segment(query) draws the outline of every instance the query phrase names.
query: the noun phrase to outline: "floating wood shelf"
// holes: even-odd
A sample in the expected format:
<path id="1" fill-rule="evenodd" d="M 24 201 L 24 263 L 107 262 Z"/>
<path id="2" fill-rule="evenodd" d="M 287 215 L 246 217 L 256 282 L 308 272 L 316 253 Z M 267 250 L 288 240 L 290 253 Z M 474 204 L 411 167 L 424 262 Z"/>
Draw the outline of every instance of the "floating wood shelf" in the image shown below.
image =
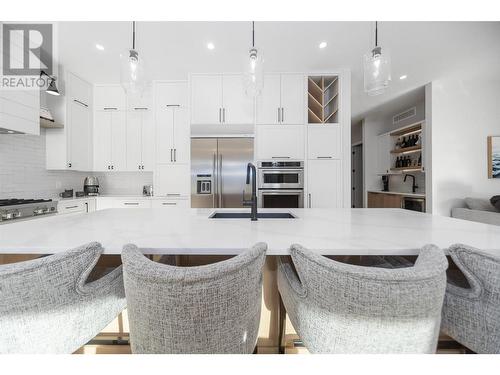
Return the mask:
<path id="1" fill-rule="evenodd" d="M 419 145 L 417 146 L 407 147 L 394 150 L 391 150 L 391 153 L 394 154 L 401 154 L 405 153 L 416 152 L 421 151 L 421 146 Z"/>
<path id="2" fill-rule="evenodd" d="M 420 166 L 413 166 L 409 167 L 405 167 L 395 168 L 391 168 L 391 171 L 422 171 L 422 167 Z"/>
<path id="3" fill-rule="evenodd" d="M 308 123 L 315 124 L 338 123 L 339 101 L 338 97 L 339 91 L 338 80 L 338 76 L 308 76 Z"/>
<path id="4" fill-rule="evenodd" d="M 409 134 L 418 132 L 422 130 L 422 124 L 421 122 L 414 125 L 401 129 L 398 130 L 390 133 L 390 136 L 403 136 Z"/>

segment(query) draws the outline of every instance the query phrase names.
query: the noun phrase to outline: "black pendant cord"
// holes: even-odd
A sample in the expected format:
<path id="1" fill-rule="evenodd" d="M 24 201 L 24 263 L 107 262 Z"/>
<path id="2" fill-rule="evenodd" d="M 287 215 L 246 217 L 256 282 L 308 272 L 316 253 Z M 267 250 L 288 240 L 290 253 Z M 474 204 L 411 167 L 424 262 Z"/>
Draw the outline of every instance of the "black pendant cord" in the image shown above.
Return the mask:
<path id="1" fill-rule="evenodd" d="M 255 45 L 254 41 L 255 43 L 255 36 L 254 25 L 254 21 L 252 21 L 252 45 L 253 49 Z"/>
<path id="2" fill-rule="evenodd" d="M 136 28 L 135 21 L 133 21 L 133 48 L 131 48 L 135 50 L 135 37 L 136 31 L 135 33 Z"/>
<path id="3" fill-rule="evenodd" d="M 375 21 L 375 47 L 378 47 L 378 23 L 379 22 Z"/>

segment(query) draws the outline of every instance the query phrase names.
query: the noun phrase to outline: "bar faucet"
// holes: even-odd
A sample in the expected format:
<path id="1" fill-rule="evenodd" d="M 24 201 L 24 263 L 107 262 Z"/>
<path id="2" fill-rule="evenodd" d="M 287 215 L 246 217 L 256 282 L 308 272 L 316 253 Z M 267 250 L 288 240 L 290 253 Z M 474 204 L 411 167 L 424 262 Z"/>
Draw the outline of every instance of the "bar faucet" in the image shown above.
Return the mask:
<path id="1" fill-rule="evenodd" d="M 252 182 L 251 199 L 247 200 L 243 199 L 243 206 L 251 206 L 251 221 L 257 221 L 257 202 L 256 179 L 256 167 L 252 163 L 248 163 L 247 165 L 246 184 L 249 185 L 250 183 L 250 176 L 252 173 Z"/>
<path id="2" fill-rule="evenodd" d="M 416 184 L 416 180 L 414 175 L 409 174 L 405 174 L 404 181 L 405 183 L 408 176 L 411 177 L 412 177 L 413 181 L 412 179 L 412 192 L 415 193 L 417 188 L 419 187 Z"/>

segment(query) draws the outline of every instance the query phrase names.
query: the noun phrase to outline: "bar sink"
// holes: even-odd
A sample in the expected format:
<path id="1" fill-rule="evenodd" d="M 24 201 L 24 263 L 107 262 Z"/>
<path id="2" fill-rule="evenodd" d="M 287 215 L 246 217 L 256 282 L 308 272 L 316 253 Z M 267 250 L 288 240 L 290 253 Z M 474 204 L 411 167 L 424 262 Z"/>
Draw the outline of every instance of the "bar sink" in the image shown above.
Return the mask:
<path id="1" fill-rule="evenodd" d="M 252 216 L 250 212 L 214 212 L 208 217 L 211 219 L 248 219 Z M 291 213 L 285 212 L 260 212 L 256 215 L 258 219 L 294 219 L 297 217 Z"/>

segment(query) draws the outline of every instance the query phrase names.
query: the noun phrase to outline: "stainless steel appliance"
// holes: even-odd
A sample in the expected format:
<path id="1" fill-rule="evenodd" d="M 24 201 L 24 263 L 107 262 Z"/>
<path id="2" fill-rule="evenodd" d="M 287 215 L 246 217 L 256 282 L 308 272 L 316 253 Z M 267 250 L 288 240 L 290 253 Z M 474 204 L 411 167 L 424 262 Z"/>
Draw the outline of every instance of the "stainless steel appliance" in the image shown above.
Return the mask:
<path id="1" fill-rule="evenodd" d="M 304 203 L 304 163 L 301 161 L 261 161 L 259 164 L 259 192 L 258 197 L 259 207 L 268 208 L 302 208 Z"/>
<path id="2" fill-rule="evenodd" d="M 246 180 L 247 164 L 253 161 L 253 138 L 191 138 L 191 202 L 193 208 L 236 208 L 243 207 L 243 192 L 247 189 Z"/>
<path id="3" fill-rule="evenodd" d="M 404 197 L 403 200 L 402 204 L 402 208 L 405 209 L 421 212 L 425 212 L 425 198 L 413 197 Z"/>
<path id="4" fill-rule="evenodd" d="M 153 185 L 144 185 L 143 188 L 143 196 L 153 196 Z"/>
<path id="5" fill-rule="evenodd" d="M 23 219 L 58 213 L 57 212 L 57 201 L 53 201 L 50 199 L 0 199 L 0 222 L 5 222 L 18 219 Z"/>
<path id="6" fill-rule="evenodd" d="M 99 181 L 97 177 L 89 176 L 87 176 L 84 181 L 84 191 L 86 195 L 91 196 L 98 196 L 99 194 Z"/>

